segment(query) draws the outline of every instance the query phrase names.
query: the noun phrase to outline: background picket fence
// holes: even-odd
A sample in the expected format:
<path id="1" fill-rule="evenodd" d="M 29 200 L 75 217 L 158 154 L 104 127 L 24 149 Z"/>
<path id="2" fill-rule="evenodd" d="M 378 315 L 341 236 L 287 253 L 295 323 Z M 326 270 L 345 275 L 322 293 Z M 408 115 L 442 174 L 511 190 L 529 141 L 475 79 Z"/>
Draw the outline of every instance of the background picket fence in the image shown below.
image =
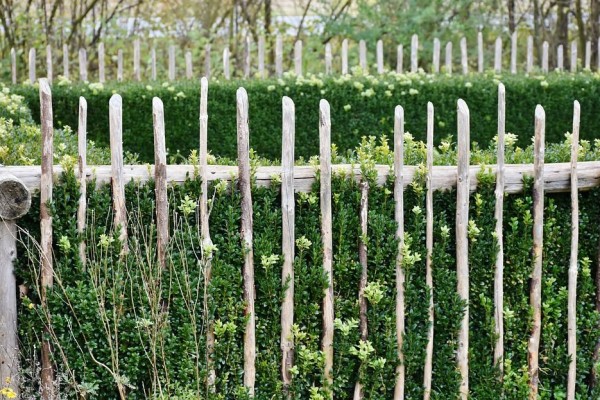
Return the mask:
<path id="1" fill-rule="evenodd" d="M 197 174 L 202 183 L 202 195 L 199 200 L 200 224 L 204 245 L 211 244 L 207 197 L 208 182 L 219 179 L 234 180 L 241 195 L 241 237 L 248 251 L 244 252 L 243 282 L 247 321 L 244 332 L 244 384 L 252 394 L 255 382 L 255 344 L 253 232 L 251 190 L 252 180 L 249 155 L 248 98 L 244 87 L 237 90 L 238 166 L 207 166 L 208 79 L 201 80 L 199 165 L 166 165 L 164 110 L 161 99 L 153 98 L 155 164 L 151 166 L 123 165 L 122 130 L 122 101 L 118 94 L 113 95 L 109 104 L 111 166 L 87 166 L 86 158 L 87 102 L 80 97 L 78 134 L 79 154 L 76 174 L 81 190 L 76 228 L 82 233 L 86 223 L 86 182 L 96 179 L 97 184 L 111 183 L 115 226 L 121 226 L 120 238 L 127 253 L 127 215 L 124 186 L 131 179 L 141 182 L 154 179 L 156 187 L 157 259 L 164 268 L 169 237 L 167 186 Z M 504 165 L 505 89 L 501 83 L 498 88 L 498 163 L 492 167 L 496 177 L 496 232 L 499 248 L 495 269 L 494 290 L 495 326 L 497 337 L 494 359 L 502 370 L 503 351 L 503 194 L 524 191 L 523 176 L 533 176 L 533 232 L 535 260 L 530 291 L 533 327 L 528 347 L 530 395 L 535 399 L 538 389 L 538 360 L 541 324 L 541 293 L 544 192 L 571 192 L 572 210 L 572 242 L 568 289 L 568 351 L 570 358 L 567 398 L 574 399 L 576 376 L 576 299 L 578 247 L 578 191 L 600 186 L 600 162 L 577 162 L 580 110 L 578 101 L 574 103 L 571 162 L 544 165 L 546 115 L 541 105 L 535 109 L 535 161 L 533 165 Z M 369 187 L 357 165 L 331 165 L 330 110 L 327 100 L 321 100 L 319 107 L 320 164 L 318 168 L 294 166 L 295 115 L 293 100 L 285 96 L 282 101 L 283 123 L 282 166 L 258 168 L 255 173 L 256 185 L 269 185 L 274 174 L 281 174 L 281 203 L 283 230 L 283 259 L 282 282 L 293 276 L 295 207 L 294 192 L 309 191 L 319 174 L 323 252 L 323 269 L 330 281 L 323 295 L 323 322 L 322 349 L 325 355 L 325 376 L 332 383 L 334 312 L 332 242 L 332 175 L 342 170 L 361 182 L 360 224 L 363 232 L 367 229 Z M 52 220 L 47 204 L 52 200 L 53 181 L 63 170 L 53 164 L 53 119 L 51 90 L 48 80 L 40 79 L 42 142 L 42 166 L 24 167 L 0 167 L 0 186 L 6 194 L 0 197 L 1 236 L 0 247 L 1 294 L 0 301 L 0 349 L 7 349 L 7 354 L 0 353 L 5 360 L 18 359 L 16 331 L 17 316 L 15 278 L 12 272 L 12 262 L 15 258 L 14 243 L 15 220 L 28 211 L 31 191 L 40 189 L 41 211 L 41 302 L 45 301 L 45 290 L 53 285 Z M 459 295 L 468 305 L 469 297 L 468 238 L 469 194 L 476 189 L 478 166 L 470 166 L 470 127 L 468 106 L 463 100 L 457 100 L 458 162 L 456 166 L 433 166 L 434 107 L 428 104 L 426 180 L 426 208 L 427 286 L 433 288 L 431 257 L 433 248 L 433 191 L 456 188 L 456 263 Z M 391 173 L 394 179 L 395 218 L 400 249 L 404 244 L 404 190 L 416 175 L 417 167 L 404 165 L 404 109 L 398 105 L 395 110 L 394 167 L 377 165 L 377 183 L 382 185 Z M 284 386 L 290 383 L 293 364 L 293 343 L 290 338 L 294 320 L 293 283 L 291 279 L 284 296 L 281 318 L 282 379 Z M 396 267 L 396 323 L 399 364 L 394 399 L 404 399 L 405 372 L 402 364 L 405 309 L 402 251 L 399 251 Z M 458 338 L 457 366 L 462 378 L 461 398 L 466 399 L 469 392 L 469 315 L 468 307 L 462 321 Z M 366 242 L 358 245 L 362 271 L 359 296 L 361 335 L 367 338 L 366 300 L 363 293 L 368 279 Z M 42 341 L 42 398 L 53 398 L 51 347 L 47 338 Z M 424 386 L 427 399 L 432 386 L 433 328 L 431 324 L 425 362 Z M 18 375 L 17 363 L 0 363 L 0 378 Z M 216 379 L 213 367 L 209 362 L 208 385 Z M 357 381 L 354 399 L 363 397 L 361 384 Z M 214 343 L 214 329 L 208 327 L 207 343 Z M 434 321 L 434 304 L 432 298 L 429 307 L 429 320 Z M 85 263 L 84 242 L 80 250 Z M 210 259 L 206 273 L 210 280 Z"/>

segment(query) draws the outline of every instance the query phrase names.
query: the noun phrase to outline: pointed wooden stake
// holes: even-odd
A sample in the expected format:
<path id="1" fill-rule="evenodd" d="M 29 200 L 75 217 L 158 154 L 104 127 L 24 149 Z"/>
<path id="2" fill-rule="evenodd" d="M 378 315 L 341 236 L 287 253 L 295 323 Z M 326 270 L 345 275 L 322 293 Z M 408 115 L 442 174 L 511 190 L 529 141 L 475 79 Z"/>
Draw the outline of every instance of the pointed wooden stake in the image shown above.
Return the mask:
<path id="1" fill-rule="evenodd" d="M 77 216 L 77 230 L 80 235 L 84 234 L 86 225 L 87 195 L 87 178 L 86 174 L 87 164 L 87 103 L 84 97 L 79 97 L 79 104 L 78 139 L 78 163 L 77 178 L 79 182 L 79 189 L 80 193 Z M 82 239 L 79 248 L 79 253 L 80 259 L 85 269 L 87 261 L 86 252 L 86 242 Z"/>
<path id="2" fill-rule="evenodd" d="M 483 74 L 484 70 L 484 56 L 483 39 L 483 35 L 481 31 L 479 31 L 477 36 L 478 40 L 478 72 Z"/>
<path id="3" fill-rule="evenodd" d="M 445 65 L 446 74 L 451 75 L 452 73 L 453 66 L 452 59 L 453 46 L 452 42 L 448 42 L 446 46 Z"/>
<path id="4" fill-rule="evenodd" d="M 517 72 L 517 42 L 518 38 L 517 33 L 516 31 L 512 33 L 511 38 L 511 62 L 510 66 L 511 74 L 516 74 Z"/>
<path id="5" fill-rule="evenodd" d="M 78 53 L 79 67 L 80 77 L 80 81 L 85 82 L 89 81 L 88 80 L 87 55 L 86 49 L 80 48 Z"/>
<path id="6" fill-rule="evenodd" d="M 383 46 L 383 42 L 380 38 L 380 40 L 378 40 L 376 46 L 377 70 L 378 74 L 383 74 L 384 72 L 384 57 L 383 50 L 384 52 Z"/>
<path id="7" fill-rule="evenodd" d="M 548 42 L 544 41 L 542 47 L 542 72 L 547 74 L 549 71 L 549 59 L 548 61 L 549 55 L 549 46 Z"/>
<path id="8" fill-rule="evenodd" d="M 344 75 L 348 74 L 349 70 L 348 69 L 348 39 L 344 39 L 342 42 L 341 57 L 341 65 L 342 75 Z"/>
<path id="9" fill-rule="evenodd" d="M 125 183 L 123 169 L 122 121 L 122 99 L 120 95 L 116 94 L 110 98 L 109 105 L 109 119 L 110 137 L 112 189 L 114 220 L 114 229 L 119 231 L 119 236 L 122 246 L 122 256 L 128 252 L 127 236 L 127 220 L 126 203 L 124 185 Z"/>
<path id="10" fill-rule="evenodd" d="M 303 46 L 302 41 L 299 40 L 295 42 L 294 51 L 294 56 L 295 74 L 298 76 L 302 76 L 303 70 L 302 71 L 303 53 Z"/>
<path id="11" fill-rule="evenodd" d="M 414 34 L 413 35 L 411 41 L 411 72 L 415 74 L 418 70 L 418 48 L 419 44 L 418 39 L 418 35 Z"/>
<path id="12" fill-rule="evenodd" d="M 396 72 L 399 74 L 403 73 L 403 44 L 402 46 L 401 44 L 397 46 L 397 57 Z"/>
<path id="13" fill-rule="evenodd" d="M 499 36 L 496 40 L 495 45 L 495 49 L 494 68 L 494 72 L 498 74 L 502 72 L 502 40 Z"/>

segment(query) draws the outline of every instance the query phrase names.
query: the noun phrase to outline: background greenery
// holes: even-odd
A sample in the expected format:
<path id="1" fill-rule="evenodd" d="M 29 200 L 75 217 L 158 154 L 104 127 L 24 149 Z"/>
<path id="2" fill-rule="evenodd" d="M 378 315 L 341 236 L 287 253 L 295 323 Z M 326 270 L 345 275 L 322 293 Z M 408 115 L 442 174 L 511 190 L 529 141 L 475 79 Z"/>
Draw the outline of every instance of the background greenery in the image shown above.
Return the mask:
<path id="1" fill-rule="evenodd" d="M 435 136 L 437 143 L 456 132 L 456 99 L 463 98 L 470 107 L 472 141 L 487 145 L 497 131 L 497 83 L 501 79 L 507 90 L 506 130 L 519 135 L 519 146 L 528 145 L 533 134 L 535 104 L 543 105 L 547 114 L 546 137 L 547 142 L 559 142 L 572 125 L 572 104 L 577 99 L 581 104 L 581 138 L 586 139 L 600 138 L 600 123 L 595 111 L 600 108 L 600 74 L 552 74 L 548 77 L 526 76 L 434 76 L 423 74 L 364 76 L 357 70 L 356 75 L 336 78 L 311 76 L 304 78 L 289 76 L 282 80 L 214 81 L 210 82 L 208 109 L 209 149 L 215 156 L 236 157 L 236 89 L 242 85 L 248 91 L 250 110 L 251 147 L 259 154 L 270 159 L 279 159 L 281 152 L 281 98 L 285 95 L 294 99 L 296 111 L 296 154 L 305 158 L 318 153 L 318 103 L 323 97 L 331 103 L 332 139 L 341 152 L 356 147 L 362 136 L 393 135 L 393 109 L 398 103 L 405 108 L 406 128 L 418 139 L 424 139 L 426 124 L 426 103 L 431 100 L 435 107 Z M 113 92 L 123 96 L 123 138 L 125 150 L 140 154 L 140 161 L 153 162 L 152 96 L 160 97 L 164 101 L 167 146 L 171 157 L 178 152 L 187 157 L 190 151 L 198 148 L 199 83 L 194 81 L 133 83 L 117 85 L 83 84 L 72 85 L 64 81 L 53 86 L 53 101 L 56 126 L 77 126 L 78 98 L 83 95 L 88 101 L 88 137 L 100 145 L 108 145 L 108 101 Z M 33 112 L 34 119 L 39 122 L 39 97 L 37 89 L 31 86 L 17 86 L 12 89 L 23 96 Z"/>

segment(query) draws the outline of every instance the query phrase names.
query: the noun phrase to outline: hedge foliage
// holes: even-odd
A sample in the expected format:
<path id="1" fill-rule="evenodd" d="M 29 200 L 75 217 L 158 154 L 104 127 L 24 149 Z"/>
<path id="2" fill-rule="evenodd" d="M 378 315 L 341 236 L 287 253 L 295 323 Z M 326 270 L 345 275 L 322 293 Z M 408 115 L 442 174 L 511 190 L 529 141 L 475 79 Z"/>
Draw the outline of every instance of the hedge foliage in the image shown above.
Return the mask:
<path id="1" fill-rule="evenodd" d="M 25 369 L 24 397 L 38 390 L 36 363 L 46 314 L 51 315 L 50 337 L 59 371 L 56 385 L 70 397 L 116 398 L 119 386 L 129 398 L 186 399 L 247 399 L 243 383 L 243 350 L 244 314 L 239 192 L 224 180 L 212 183 L 209 189 L 212 247 L 201 247 L 195 204 L 201 193 L 197 176 L 169 189 L 171 240 L 168 247 L 168 267 L 163 271 L 155 261 L 154 183 L 130 183 L 126 188 L 130 253 L 121 259 L 118 232 L 112 226 L 111 189 L 107 186 L 88 191 L 88 226 L 84 235 L 78 235 L 75 225 L 79 193 L 72 171 L 55 188 L 52 206 L 56 283 L 48 294 L 49 308 L 40 306 L 38 281 L 39 257 L 35 243 L 39 235 L 38 210 L 32 210 L 20 224 L 32 234 L 20 246 L 19 280 L 31 289 L 20 302 L 19 329 Z M 371 168 L 374 163 L 390 163 L 390 147 L 366 139 L 355 153 L 370 184 L 367 238 L 361 236 L 359 220 L 360 190 L 356 181 L 340 174 L 333 178 L 333 210 L 335 321 L 333 387 L 327 387 L 322 373 L 323 355 L 320 351 L 323 288 L 327 285 L 322 270 L 318 182 L 311 193 L 296 193 L 295 323 L 294 338 L 296 354 L 291 391 L 295 399 L 323 400 L 331 390 L 336 399 L 351 399 L 356 378 L 364 384 L 365 399 L 393 398 L 397 354 L 395 330 L 395 264 L 397 248 L 392 177 L 382 188 L 375 185 Z M 505 257 L 505 368 L 502 383 L 493 359 L 494 332 L 493 281 L 497 243 L 494 237 L 494 177 L 482 167 L 479 189 L 470 198 L 469 251 L 470 283 L 470 380 L 473 399 L 526 399 L 528 391 L 527 346 L 530 333 L 529 279 L 532 266 L 532 203 L 530 179 L 523 194 L 507 195 L 504 211 Z M 434 290 L 430 293 L 425 285 L 425 187 L 422 175 L 405 190 L 405 229 L 404 268 L 406 275 L 406 398 L 422 398 L 423 360 L 427 338 L 429 297 L 433 296 L 435 307 L 433 385 L 432 399 L 457 398 L 460 378 L 456 366 L 457 334 L 465 305 L 457 295 L 454 236 L 456 191 L 434 193 Z M 256 287 L 257 399 L 284 399 L 280 377 L 280 307 L 283 294 L 281 245 L 282 235 L 279 180 L 274 176 L 271 188 L 253 188 L 254 251 Z M 540 399 L 564 398 L 569 360 L 567 354 L 567 289 L 571 223 L 569 194 L 547 194 L 545 204 L 542 335 L 540 353 Z M 599 317 L 595 307 L 598 244 L 600 240 L 600 189 L 580 193 L 579 273 L 577 311 L 577 397 L 597 400 L 600 388 L 590 385 L 594 347 L 600 338 Z M 368 342 L 361 342 L 358 326 L 359 241 L 366 239 L 368 251 Z M 214 395 L 206 392 L 206 328 L 214 322 L 216 339 L 213 358 L 217 377 Z M 422 161 L 424 146 L 406 135 L 406 159 Z M 547 153 L 548 163 L 568 160 L 568 140 Z M 205 259 L 212 255 L 212 283 L 205 287 Z M 79 242 L 85 237 L 88 246 L 85 267 L 79 257 Z M 437 159 L 455 163 L 452 146 Z M 581 158 L 599 154 L 585 146 Z"/>
<path id="2" fill-rule="evenodd" d="M 426 103 L 430 101 L 435 105 L 436 141 L 456 133 L 456 100 L 461 97 L 468 103 L 471 112 L 472 140 L 486 145 L 497 132 L 497 83 L 501 80 L 507 88 L 506 131 L 520 135 L 519 145 L 526 146 L 532 136 L 535 105 L 539 103 L 545 107 L 547 117 L 546 134 L 548 142 L 560 141 L 563 134 L 572 128 L 572 102 L 577 99 L 581 104 L 581 138 L 588 139 L 600 137 L 600 119 L 596 118 L 600 103 L 600 75 L 588 73 L 574 75 L 555 73 L 545 76 L 480 75 L 464 76 L 427 75 L 423 73 L 399 75 L 392 72 L 382 76 L 363 76 L 356 70 L 354 75 L 336 77 L 312 76 L 301 78 L 290 75 L 281 80 L 211 81 L 209 89 L 209 149 L 214 155 L 236 158 L 236 89 L 241 86 L 247 88 L 250 106 L 251 147 L 261 155 L 271 159 L 279 159 L 281 152 L 281 97 L 288 96 L 294 100 L 296 111 L 296 154 L 305 158 L 318 153 L 318 102 L 323 97 L 331 103 L 332 140 L 342 150 L 354 148 L 365 135 L 390 135 L 393 129 L 393 110 L 398 103 L 405 108 L 406 128 L 418 139 L 424 139 L 426 124 Z M 100 144 L 108 145 L 108 101 L 113 92 L 123 95 L 124 149 L 140 155 L 141 161 L 153 162 L 151 97 L 158 96 L 164 101 L 167 145 L 172 157 L 179 153 L 185 156 L 198 147 L 199 83 L 195 81 L 181 81 L 170 83 L 152 82 L 102 85 L 97 83 L 73 85 L 64 79 L 53 86 L 55 122 L 59 125 L 77 126 L 78 96 L 85 96 L 89 104 L 88 121 L 89 138 Z M 39 122 L 39 94 L 33 86 L 20 86 L 13 89 L 23 95 Z"/>

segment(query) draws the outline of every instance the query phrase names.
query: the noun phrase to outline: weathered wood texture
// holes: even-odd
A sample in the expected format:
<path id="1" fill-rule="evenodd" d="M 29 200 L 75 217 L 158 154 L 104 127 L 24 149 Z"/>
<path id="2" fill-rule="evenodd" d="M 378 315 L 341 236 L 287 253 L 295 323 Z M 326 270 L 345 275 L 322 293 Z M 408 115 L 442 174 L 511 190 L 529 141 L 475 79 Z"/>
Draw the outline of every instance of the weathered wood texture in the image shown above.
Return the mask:
<path id="1" fill-rule="evenodd" d="M 123 170 L 122 121 L 122 99 L 120 95 L 116 94 L 111 97 L 109 104 L 109 118 L 110 138 L 111 160 L 111 176 L 114 222 L 114 229 L 119 231 L 119 236 L 124 254 L 128 251 L 127 238 L 127 218 L 125 192 L 124 188 L 125 182 Z"/>
<path id="2" fill-rule="evenodd" d="M 169 212 L 167 192 L 167 182 L 166 167 L 167 163 L 166 156 L 164 110 L 163 103 L 159 98 L 155 97 L 152 102 L 154 137 L 155 163 L 155 168 L 154 172 L 155 176 L 156 219 L 157 233 L 157 256 L 158 264 L 162 270 L 167 268 L 167 248 L 169 240 Z"/>
<path id="3" fill-rule="evenodd" d="M 78 156 L 77 179 L 79 183 L 79 187 L 80 195 L 78 203 L 77 222 L 77 231 L 83 236 L 86 227 L 87 193 L 87 186 L 86 173 L 85 173 L 87 166 L 87 103 L 84 97 L 80 97 L 79 102 L 78 131 Z M 82 240 L 79 247 L 79 254 L 81 262 L 85 266 L 87 261 L 86 252 L 86 244 L 85 240 Z"/>

